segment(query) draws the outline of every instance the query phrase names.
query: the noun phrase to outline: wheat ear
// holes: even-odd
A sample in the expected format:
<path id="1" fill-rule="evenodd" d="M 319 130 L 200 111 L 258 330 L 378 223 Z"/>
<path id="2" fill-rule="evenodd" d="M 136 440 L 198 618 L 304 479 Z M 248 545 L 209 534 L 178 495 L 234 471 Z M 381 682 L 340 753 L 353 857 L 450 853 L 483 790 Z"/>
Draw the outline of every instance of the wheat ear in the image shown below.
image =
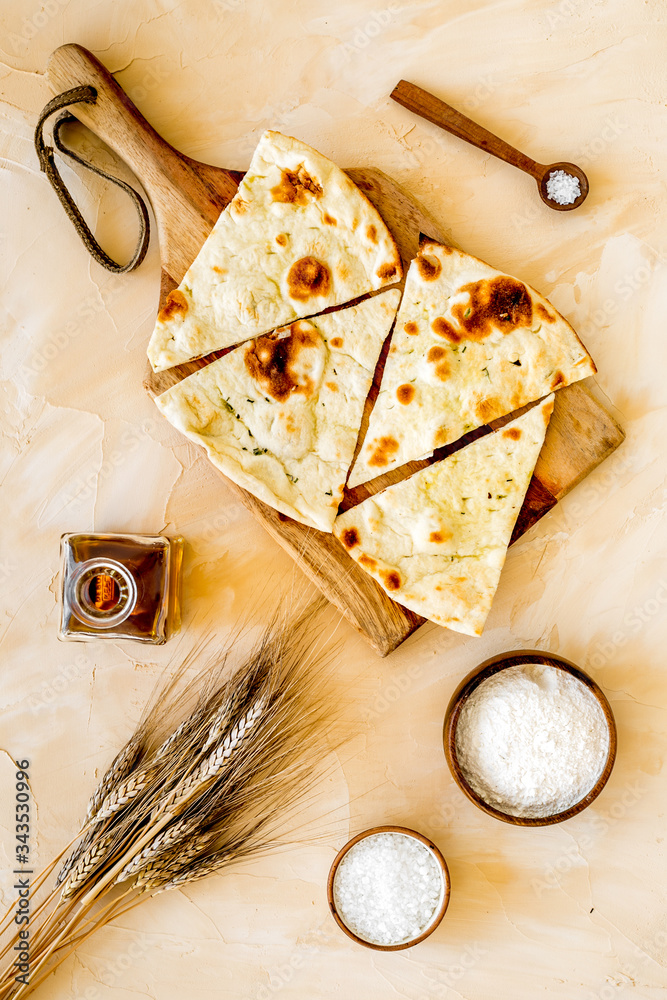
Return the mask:
<path id="1" fill-rule="evenodd" d="M 116 837 L 113 832 L 107 834 L 89 847 L 69 874 L 63 886 L 61 898 L 65 900 L 71 897 L 88 879 L 91 873 L 100 865 L 108 851 L 109 847 Z"/>
<path id="2" fill-rule="evenodd" d="M 138 854 L 128 863 L 118 877 L 116 882 L 123 882 L 153 865 L 160 859 L 164 862 L 164 855 L 168 852 L 173 850 L 179 842 L 185 839 L 199 824 L 197 819 L 183 819 L 172 824 L 160 833 Z M 184 847 L 179 847 L 179 857 L 189 853 L 189 844 Z"/>
<path id="3" fill-rule="evenodd" d="M 62 866 L 57 876 L 55 884 L 56 887 L 60 886 L 64 881 L 67 876 L 77 863 L 83 854 L 89 847 L 92 842 L 95 835 L 94 830 L 90 829 L 88 832 L 74 849 Z"/>
<path id="4" fill-rule="evenodd" d="M 129 777 L 109 793 L 102 802 L 95 818 L 98 823 L 109 818 L 132 801 L 148 786 L 151 777 L 152 767 L 145 767 L 135 774 Z"/>
<path id="5" fill-rule="evenodd" d="M 90 799 L 87 807 L 86 822 L 90 822 L 95 817 L 107 795 L 109 788 L 124 780 L 130 773 L 134 767 L 140 752 L 140 743 L 135 740 L 130 740 L 114 759 L 97 786 Z"/>
<path id="6" fill-rule="evenodd" d="M 174 816 L 181 814 L 194 796 L 202 793 L 218 776 L 221 771 L 241 748 L 266 707 L 266 699 L 262 696 L 234 726 L 221 743 L 195 770 L 192 774 L 175 789 L 170 792 L 164 804 L 170 814 Z M 162 804 L 158 803 L 157 810 L 160 810 Z"/>
<path id="7" fill-rule="evenodd" d="M 182 871 L 184 865 L 189 865 L 191 861 L 204 852 L 211 842 L 211 837 L 205 834 L 194 838 L 186 846 L 179 846 L 177 856 L 162 855 L 147 861 L 146 865 L 137 874 L 133 884 L 133 888 L 147 891 L 171 881 Z"/>

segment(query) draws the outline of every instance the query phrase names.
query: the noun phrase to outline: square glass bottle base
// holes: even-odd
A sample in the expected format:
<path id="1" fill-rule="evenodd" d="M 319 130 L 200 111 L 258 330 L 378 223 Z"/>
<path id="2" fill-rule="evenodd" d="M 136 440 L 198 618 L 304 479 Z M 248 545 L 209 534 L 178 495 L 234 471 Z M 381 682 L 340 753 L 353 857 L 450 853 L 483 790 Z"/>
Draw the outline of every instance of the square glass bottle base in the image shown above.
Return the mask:
<path id="1" fill-rule="evenodd" d="M 161 645 L 180 628 L 180 588 L 183 539 L 156 535 L 69 533 L 61 536 L 61 583 L 62 613 L 58 636 L 64 640 L 81 640 L 103 638 L 124 638 Z"/>

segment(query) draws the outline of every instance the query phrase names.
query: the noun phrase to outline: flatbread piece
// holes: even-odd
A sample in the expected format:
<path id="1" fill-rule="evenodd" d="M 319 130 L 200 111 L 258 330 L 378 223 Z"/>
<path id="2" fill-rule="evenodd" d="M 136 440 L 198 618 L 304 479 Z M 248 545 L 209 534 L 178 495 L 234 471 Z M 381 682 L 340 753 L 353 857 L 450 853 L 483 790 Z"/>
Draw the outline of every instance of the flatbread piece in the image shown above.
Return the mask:
<path id="1" fill-rule="evenodd" d="M 334 533 L 352 557 L 378 582 L 388 595 L 402 605 L 447 628 L 470 635 L 481 635 L 500 577 L 512 531 L 523 502 L 545 435 L 554 402 L 553 395 L 494 433 L 485 436 L 342 514 L 335 520 Z"/>
<path id="2" fill-rule="evenodd" d="M 596 372 L 595 365 L 571 326 L 544 297 L 525 283 L 500 272 L 475 257 L 430 241 L 424 241 L 408 272 L 405 289 L 378 397 L 372 412 L 366 437 L 350 476 L 349 486 L 356 486 L 405 463 L 431 455 L 438 448 L 461 438 L 464 434 L 551 392 Z"/>
<path id="3" fill-rule="evenodd" d="M 401 298 L 398 289 L 390 289 L 353 306 L 308 320 L 301 320 L 235 349 L 156 397 L 155 403 L 168 420 L 191 440 L 205 448 L 211 461 L 230 479 L 272 507 L 302 523 L 329 532 L 332 528 L 357 440 L 364 407 L 382 345 L 391 328 Z"/>
<path id="4" fill-rule="evenodd" d="M 264 132 L 235 197 L 221 214 L 208 239 L 176 290 L 172 291 L 160 313 L 148 347 L 148 357 L 155 372 L 248 339 L 398 281 L 403 275 L 396 243 L 379 214 L 358 187 L 333 162 L 304 143 L 274 131 Z"/>

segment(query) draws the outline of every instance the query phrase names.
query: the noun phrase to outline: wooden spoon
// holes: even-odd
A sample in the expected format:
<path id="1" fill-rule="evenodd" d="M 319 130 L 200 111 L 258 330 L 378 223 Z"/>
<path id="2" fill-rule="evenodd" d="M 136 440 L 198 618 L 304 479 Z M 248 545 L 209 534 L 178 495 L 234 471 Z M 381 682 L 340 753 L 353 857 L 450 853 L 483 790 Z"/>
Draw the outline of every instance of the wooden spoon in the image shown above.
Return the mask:
<path id="1" fill-rule="evenodd" d="M 589 190 L 589 183 L 584 171 L 573 163 L 561 161 L 547 165 L 540 164 L 449 105 L 414 84 L 401 80 L 391 94 L 391 98 L 404 107 L 457 136 L 528 173 L 537 181 L 540 196 L 545 204 L 556 211 L 567 211 L 578 208 L 584 202 Z M 570 204 L 561 204 L 548 196 L 547 182 L 552 172 L 560 170 L 575 176 L 579 181 L 581 194 Z"/>

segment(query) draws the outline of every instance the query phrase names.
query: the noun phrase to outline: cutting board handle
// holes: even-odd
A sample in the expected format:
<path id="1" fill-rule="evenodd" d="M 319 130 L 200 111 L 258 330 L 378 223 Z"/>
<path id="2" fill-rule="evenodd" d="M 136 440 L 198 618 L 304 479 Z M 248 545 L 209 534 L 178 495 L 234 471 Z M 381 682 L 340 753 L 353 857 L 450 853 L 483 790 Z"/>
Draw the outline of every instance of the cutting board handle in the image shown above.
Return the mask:
<path id="1" fill-rule="evenodd" d="M 47 76 L 56 93 L 78 86 L 93 86 L 98 93 L 95 104 L 78 104 L 72 108 L 72 113 L 118 154 L 129 165 L 145 186 L 152 200 L 157 188 L 170 181 L 169 174 L 181 164 L 180 156 L 148 123 L 110 74 L 93 54 L 79 44 L 66 44 L 53 51 L 47 65 Z"/>
<path id="2" fill-rule="evenodd" d="M 47 64 L 47 77 L 56 94 L 81 86 L 93 86 L 98 94 L 94 104 L 75 104 L 70 112 L 90 129 L 126 162 L 140 180 L 151 201 L 157 222 L 163 268 L 176 283 L 180 281 L 188 265 L 195 257 L 222 210 L 235 194 L 241 175 L 194 160 L 179 152 L 163 139 L 142 115 L 111 75 L 93 54 L 81 45 L 72 43 L 61 46 L 52 53 Z"/>

